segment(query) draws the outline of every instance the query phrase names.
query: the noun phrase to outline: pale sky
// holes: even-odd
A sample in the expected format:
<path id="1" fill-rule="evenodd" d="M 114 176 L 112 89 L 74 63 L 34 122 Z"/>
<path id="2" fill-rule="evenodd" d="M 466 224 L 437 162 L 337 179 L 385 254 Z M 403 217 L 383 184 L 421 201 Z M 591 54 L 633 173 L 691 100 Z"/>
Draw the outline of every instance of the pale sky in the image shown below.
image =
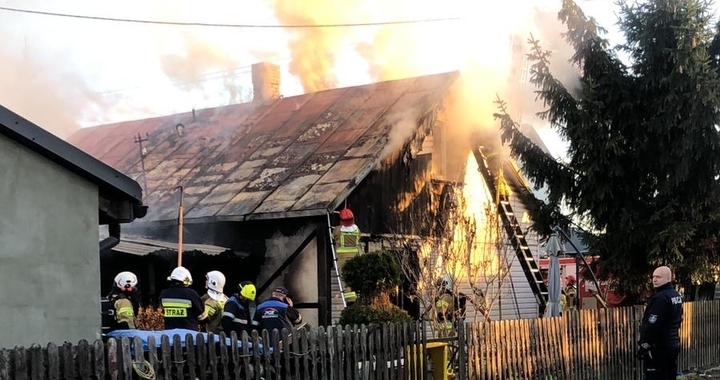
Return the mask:
<path id="1" fill-rule="evenodd" d="M 138 24 L 48 16 L 0 10 L 0 34 L 4 43 L 0 46 L 0 103 L 64 138 L 75 128 L 174 113 L 246 101 L 251 97 L 250 65 L 261 60 L 277 63 L 283 68 L 281 93 L 286 96 L 301 94 L 303 90 L 299 80 L 287 71 L 292 55 L 288 45 L 288 31 L 281 28 L 232 28 Z M 280 24 L 271 4 L 302 7 L 306 4 L 321 7 L 323 0 L 127 0 L 120 2 L 81 0 L 0 0 L 0 6 L 58 13 L 118 18 L 189 22 L 275 25 Z M 420 1 L 411 3 L 428 5 L 424 14 L 420 6 L 396 6 L 392 15 L 385 10 L 370 18 L 362 16 L 376 8 L 403 0 L 349 0 L 330 4 L 363 4 L 361 9 L 336 20 L 326 14 L 321 23 L 339 23 L 463 16 L 448 9 L 445 13 L 437 7 L 454 2 Z M 356 52 L 337 53 L 335 64 L 338 86 L 362 84 L 372 80 L 367 66 Z M 613 1 L 604 0 L 580 1 L 581 7 L 610 31 L 611 40 L 617 39 Z M 559 146 L 556 137 L 546 132 L 541 134 L 551 147 Z M 534 5 L 541 0 L 505 0 Z M 358 41 L 332 41 L 338 46 Z M 426 28 L 443 26 L 436 23 Z"/>

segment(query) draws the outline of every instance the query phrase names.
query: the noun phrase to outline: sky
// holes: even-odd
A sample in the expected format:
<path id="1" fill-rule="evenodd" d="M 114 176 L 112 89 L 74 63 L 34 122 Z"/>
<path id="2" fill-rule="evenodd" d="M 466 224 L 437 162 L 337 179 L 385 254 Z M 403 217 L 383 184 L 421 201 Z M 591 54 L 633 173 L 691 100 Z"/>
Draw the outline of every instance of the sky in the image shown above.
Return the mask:
<path id="1" fill-rule="evenodd" d="M 203 27 L 114 22 L 23 13 L 0 10 L 0 69 L 0 103 L 63 138 L 79 128 L 248 101 L 252 95 L 250 65 L 259 61 L 269 61 L 282 66 L 282 95 L 291 96 L 310 90 L 362 84 L 401 75 L 389 69 L 395 60 L 414 58 L 416 66 L 393 66 L 409 74 L 423 74 L 451 70 L 457 50 L 441 50 L 447 43 L 434 35 L 460 35 L 469 24 L 503 23 L 509 29 L 520 27 L 527 16 L 523 9 L 542 3 L 552 10 L 558 9 L 554 0 L 507 0 L 497 5 L 486 5 L 481 11 L 470 1 L 347 0 L 342 2 L 325 0 L 126 0 L 122 2 L 102 2 L 86 0 L 0 0 L 0 6 L 38 11 L 112 18 L 229 24 L 275 25 L 282 24 L 376 22 L 465 16 L 463 21 L 434 22 L 416 26 L 393 26 L 376 33 L 370 26 L 344 30 L 332 35 L 319 33 L 317 29 Z M 582 8 L 608 30 L 612 42 L 621 38 L 614 25 L 616 8 L 609 0 L 579 0 Z M 563 145 L 551 131 L 542 128 L 541 135 L 556 154 Z M 479 43 L 491 51 L 494 47 L 484 42 L 496 38 L 490 29 L 477 29 Z M 410 55 L 427 44 L 439 51 Z M 404 42 L 399 44 L 391 37 L 403 34 Z M 311 78 L 307 73 L 325 72 L 320 78 Z"/>

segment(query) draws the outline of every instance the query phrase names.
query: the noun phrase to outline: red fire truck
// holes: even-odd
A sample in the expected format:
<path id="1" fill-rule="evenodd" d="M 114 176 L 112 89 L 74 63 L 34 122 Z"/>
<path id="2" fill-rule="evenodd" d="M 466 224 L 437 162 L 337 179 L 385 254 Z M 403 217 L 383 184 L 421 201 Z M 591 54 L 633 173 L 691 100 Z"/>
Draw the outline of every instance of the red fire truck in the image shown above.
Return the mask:
<path id="1" fill-rule="evenodd" d="M 580 309 L 593 309 L 607 307 L 614 307 L 618 305 L 622 302 L 622 297 L 617 296 L 611 291 L 607 291 L 606 284 L 601 281 L 599 282 L 600 290 L 599 294 L 605 295 L 605 300 L 599 297 L 597 288 L 593 280 L 585 279 L 584 273 L 588 268 L 583 265 L 578 266 L 575 257 L 572 256 L 558 257 L 560 266 L 561 288 L 565 289 L 568 283 L 568 277 L 576 278 L 576 283 Z M 539 265 L 544 278 L 547 280 L 547 276 L 550 262 L 550 258 L 540 258 Z M 588 265 L 598 258 L 595 257 L 585 257 L 584 260 Z"/>

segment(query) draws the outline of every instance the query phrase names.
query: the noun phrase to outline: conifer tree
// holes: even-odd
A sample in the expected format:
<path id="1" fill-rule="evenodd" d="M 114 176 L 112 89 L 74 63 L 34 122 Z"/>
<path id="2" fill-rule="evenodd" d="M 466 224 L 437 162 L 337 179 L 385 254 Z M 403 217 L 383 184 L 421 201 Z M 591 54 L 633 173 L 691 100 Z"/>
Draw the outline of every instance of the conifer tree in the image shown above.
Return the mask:
<path id="1" fill-rule="evenodd" d="M 601 35 L 605 32 L 571 0 L 564 0 L 558 17 L 567 27 L 566 38 L 575 51 L 572 61 L 579 69 L 580 89 L 573 94 L 554 76 L 549 67 L 549 52 L 542 48 L 542 41 L 530 39 L 531 83 L 536 86 L 538 99 L 546 109 L 538 115 L 550 124 L 568 144 L 568 162 L 561 162 L 548 155 L 523 135 L 506 110 L 505 104 L 499 100 L 500 111 L 494 116 L 500 121 L 502 139 L 524 167 L 526 175 L 538 186 L 547 185 L 548 202 L 536 200 L 531 210 L 539 232 L 545 232 L 557 225 L 567 225 L 569 218 L 581 218 L 597 232 L 586 238 L 592 252 L 600 255 L 601 276 L 612 275 L 620 291 L 626 294 L 638 293 L 648 281 L 648 274 L 656 265 L 671 265 L 680 281 L 705 280 L 717 273 L 720 226 L 720 134 L 717 126 L 720 101 L 720 83 L 708 50 L 713 36 L 710 3 L 702 0 L 656 0 L 639 3 L 620 2 L 619 24 L 627 43 L 613 48 Z M 627 52 L 630 61 L 624 64 L 617 52 Z M 560 212 L 561 203 L 573 212 L 565 217 Z"/>

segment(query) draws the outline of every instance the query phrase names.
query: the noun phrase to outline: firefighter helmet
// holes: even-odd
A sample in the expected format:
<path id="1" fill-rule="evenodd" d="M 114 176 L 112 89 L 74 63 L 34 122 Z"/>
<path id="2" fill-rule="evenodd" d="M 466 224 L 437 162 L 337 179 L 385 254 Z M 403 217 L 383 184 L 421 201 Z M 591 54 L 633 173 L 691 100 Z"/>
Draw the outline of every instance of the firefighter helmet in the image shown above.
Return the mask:
<path id="1" fill-rule="evenodd" d="M 439 287 L 440 285 L 441 290 L 446 290 L 452 292 L 453 290 L 454 282 L 452 278 L 449 274 L 447 274 L 443 276 L 439 282 Z"/>
<path id="2" fill-rule="evenodd" d="M 347 208 L 343 208 L 339 213 L 339 217 L 341 224 L 342 225 L 347 227 L 353 225 L 354 223 L 354 216 L 353 212 L 349 209 Z"/>
<path id="3" fill-rule="evenodd" d="M 181 266 L 174 268 L 173 270 L 168 278 L 168 281 L 177 281 L 182 283 L 186 286 L 190 286 L 193 282 L 191 273 L 185 268 Z"/>
<path id="4" fill-rule="evenodd" d="M 206 274 L 207 288 L 214 291 L 218 293 L 223 293 L 226 280 L 224 274 L 219 271 L 211 271 Z"/>
<path id="5" fill-rule="evenodd" d="M 567 285 L 574 285 L 576 283 L 576 279 L 574 275 L 569 275 L 566 277 L 567 283 Z"/>
<path id="6" fill-rule="evenodd" d="M 133 273 L 128 271 L 124 271 L 117 274 L 114 280 L 115 286 L 120 290 L 124 292 L 130 292 L 134 291 L 138 282 L 136 275 Z"/>
<path id="7" fill-rule="evenodd" d="M 248 282 L 244 282 L 239 285 L 240 295 L 245 298 L 251 301 L 254 301 L 256 297 L 256 288 L 254 284 Z"/>

